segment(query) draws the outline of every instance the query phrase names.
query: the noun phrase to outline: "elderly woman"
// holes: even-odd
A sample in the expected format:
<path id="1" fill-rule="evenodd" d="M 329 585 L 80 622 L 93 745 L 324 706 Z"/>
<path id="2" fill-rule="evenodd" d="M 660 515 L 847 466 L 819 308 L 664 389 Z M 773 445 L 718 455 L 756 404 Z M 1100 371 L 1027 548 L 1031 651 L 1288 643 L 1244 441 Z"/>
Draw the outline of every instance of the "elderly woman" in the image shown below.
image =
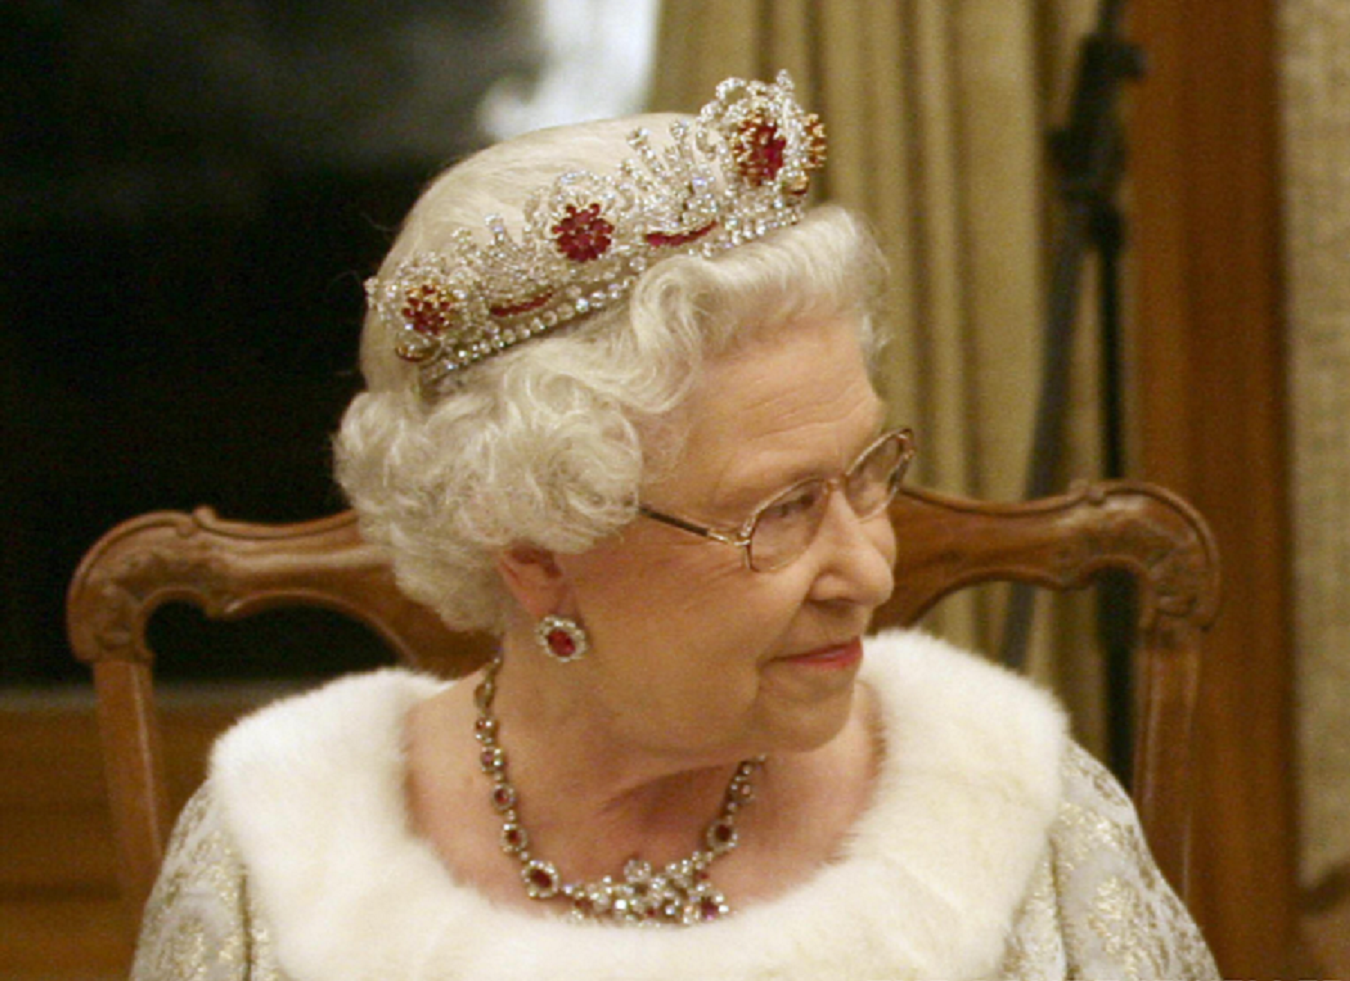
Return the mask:
<path id="1" fill-rule="evenodd" d="M 562 127 L 502 143 L 449 170 L 423 194 L 370 290 L 362 359 L 369 390 L 352 403 L 338 439 L 338 474 L 371 539 L 386 544 L 403 588 L 456 627 L 494 630 L 499 652 L 476 677 L 454 684 L 395 670 L 344 680 L 246 719 L 217 746 L 209 779 L 184 814 L 145 921 L 135 977 L 383 981 L 450 979 L 1214 978 L 1218 973 L 1195 927 L 1150 860 L 1126 796 L 1066 735 L 1062 713 L 1044 694 L 988 663 L 912 632 L 865 638 L 870 615 L 890 595 L 897 544 L 886 510 L 914 453 L 909 431 L 889 428 L 871 373 L 879 338 L 869 310 L 881 273 L 876 248 L 857 220 L 839 208 L 806 209 L 806 192 L 825 155 L 824 133 L 782 76 L 772 85 L 729 80 L 697 118 L 655 117 Z"/>

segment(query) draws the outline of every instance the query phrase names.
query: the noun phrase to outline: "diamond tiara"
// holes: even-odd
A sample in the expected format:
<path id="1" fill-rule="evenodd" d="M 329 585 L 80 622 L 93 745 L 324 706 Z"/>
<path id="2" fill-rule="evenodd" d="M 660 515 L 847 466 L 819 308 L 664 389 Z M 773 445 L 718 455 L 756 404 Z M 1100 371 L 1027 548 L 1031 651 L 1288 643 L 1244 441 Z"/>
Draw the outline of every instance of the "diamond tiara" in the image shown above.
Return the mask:
<path id="1" fill-rule="evenodd" d="M 628 139 L 635 152 L 611 176 L 571 170 L 528 197 L 523 209 L 524 225 L 514 237 L 498 214 L 485 217 L 489 241 L 480 245 L 468 228 L 456 228 L 445 249 L 408 256 L 387 279 L 373 278 L 365 283 L 372 314 L 393 336 L 397 356 L 417 365 L 422 396 L 431 401 L 453 389 L 467 367 L 621 301 L 650 265 L 671 255 L 709 256 L 800 221 L 813 172 L 824 164 L 826 145 L 822 123 L 796 103 L 790 75 L 781 71 L 774 83 L 727 79 L 695 119 L 671 125 L 672 144 L 654 148 L 647 130 L 637 129 Z"/>

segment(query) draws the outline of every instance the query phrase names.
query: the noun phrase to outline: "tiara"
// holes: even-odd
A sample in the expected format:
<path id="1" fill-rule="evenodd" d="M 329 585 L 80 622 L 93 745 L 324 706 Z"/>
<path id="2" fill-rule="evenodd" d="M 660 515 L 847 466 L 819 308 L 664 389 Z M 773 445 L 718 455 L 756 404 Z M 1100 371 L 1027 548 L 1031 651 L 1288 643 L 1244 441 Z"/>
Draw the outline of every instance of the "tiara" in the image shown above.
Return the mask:
<path id="1" fill-rule="evenodd" d="M 523 228 L 513 237 L 500 215 L 486 216 L 487 244 L 478 242 L 468 228 L 456 228 L 446 248 L 409 256 L 387 277 L 367 280 L 366 291 L 373 316 L 393 335 L 397 356 L 417 365 L 422 395 L 430 400 L 451 390 L 470 366 L 624 299 L 643 271 L 669 255 L 709 256 L 800 220 L 813 172 L 823 165 L 826 147 L 822 123 L 797 104 L 790 75 L 780 71 L 774 83 L 728 79 L 717 87 L 714 99 L 693 119 L 670 126 L 671 144 L 654 148 L 647 130 L 637 129 L 627 140 L 635 152 L 609 176 L 581 171 L 566 172 L 525 200 Z"/>

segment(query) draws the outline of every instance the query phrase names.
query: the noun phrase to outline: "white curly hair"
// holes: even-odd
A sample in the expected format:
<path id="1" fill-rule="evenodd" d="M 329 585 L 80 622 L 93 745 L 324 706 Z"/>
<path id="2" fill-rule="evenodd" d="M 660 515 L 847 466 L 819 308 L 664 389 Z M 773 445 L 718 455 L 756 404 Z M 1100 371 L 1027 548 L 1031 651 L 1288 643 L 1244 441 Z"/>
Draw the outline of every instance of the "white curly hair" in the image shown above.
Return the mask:
<path id="1" fill-rule="evenodd" d="M 870 363 L 878 347 L 872 312 L 883 278 L 881 254 L 860 220 L 841 208 L 825 206 L 808 211 L 800 223 L 707 259 L 680 255 L 657 262 L 641 277 L 625 302 L 574 323 L 569 329 L 519 345 L 470 368 L 454 391 L 429 405 L 418 394 L 415 367 L 398 358 L 386 327 L 368 315 L 362 338 L 362 369 L 368 387 L 348 407 L 335 441 L 336 474 L 369 539 L 388 548 L 400 587 L 458 629 L 503 631 L 512 601 L 496 571 L 495 558 L 503 548 L 524 543 L 559 552 L 580 552 L 634 520 L 640 487 L 677 457 L 681 443 L 680 409 L 700 377 L 702 364 L 806 322 L 839 317 L 855 324 Z M 522 203 L 530 192 L 569 170 L 609 171 L 631 152 L 625 139 L 638 126 L 662 133 L 677 116 L 649 115 L 542 130 L 495 145 L 442 173 L 415 204 L 381 269 L 386 276 L 412 253 L 437 250 L 458 226 L 482 232 L 484 215 L 497 214 L 519 227 Z"/>

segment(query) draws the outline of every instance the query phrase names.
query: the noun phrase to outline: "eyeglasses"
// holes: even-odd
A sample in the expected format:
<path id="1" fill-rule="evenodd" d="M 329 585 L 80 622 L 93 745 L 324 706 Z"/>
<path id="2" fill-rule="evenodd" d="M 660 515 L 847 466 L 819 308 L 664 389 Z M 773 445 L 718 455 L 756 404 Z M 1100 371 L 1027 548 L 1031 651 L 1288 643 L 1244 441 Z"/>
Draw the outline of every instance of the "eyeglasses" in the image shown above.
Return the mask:
<path id="1" fill-rule="evenodd" d="M 747 567 L 759 572 L 769 572 L 784 568 L 807 550 L 822 524 L 831 493 L 840 489 L 859 520 L 866 520 L 880 513 L 896 495 L 915 453 L 913 434 L 908 428 L 887 432 L 870 445 L 844 473 L 828 478 L 813 478 L 799 482 L 755 509 L 751 516 L 735 531 L 716 530 L 638 504 L 640 514 L 675 528 L 742 549 Z"/>

